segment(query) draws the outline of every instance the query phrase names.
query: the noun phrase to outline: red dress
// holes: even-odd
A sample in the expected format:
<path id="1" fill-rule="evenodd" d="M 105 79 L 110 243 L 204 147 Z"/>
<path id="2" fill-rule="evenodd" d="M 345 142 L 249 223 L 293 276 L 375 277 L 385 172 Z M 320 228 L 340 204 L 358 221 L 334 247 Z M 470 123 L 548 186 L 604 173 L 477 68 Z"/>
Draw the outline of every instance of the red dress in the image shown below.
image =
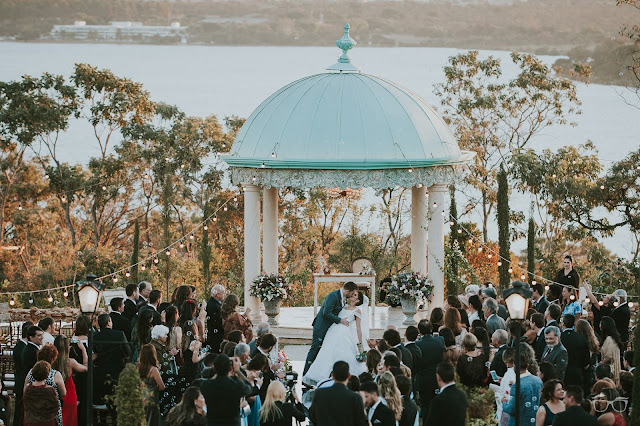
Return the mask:
<path id="1" fill-rule="evenodd" d="M 78 426 L 77 405 L 77 397 L 75 385 L 73 381 L 72 375 L 70 375 L 65 382 L 66 391 L 66 395 L 62 399 L 63 402 L 62 409 L 63 426 Z"/>

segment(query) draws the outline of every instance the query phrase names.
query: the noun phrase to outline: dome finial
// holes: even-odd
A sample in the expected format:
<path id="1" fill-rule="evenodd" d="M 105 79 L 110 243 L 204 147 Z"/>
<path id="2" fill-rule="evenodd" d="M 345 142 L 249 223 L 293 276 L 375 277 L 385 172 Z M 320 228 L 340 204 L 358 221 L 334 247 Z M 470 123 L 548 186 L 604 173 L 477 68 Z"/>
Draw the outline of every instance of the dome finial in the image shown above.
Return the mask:
<path id="1" fill-rule="evenodd" d="M 346 71 L 361 71 L 357 67 L 352 64 L 348 55 L 348 51 L 354 47 L 358 43 L 350 37 L 349 32 L 350 26 L 348 22 L 344 25 L 344 33 L 342 37 L 338 40 L 336 42 L 337 47 L 341 49 L 343 53 L 340 57 L 337 63 L 327 68 L 327 70 Z"/>

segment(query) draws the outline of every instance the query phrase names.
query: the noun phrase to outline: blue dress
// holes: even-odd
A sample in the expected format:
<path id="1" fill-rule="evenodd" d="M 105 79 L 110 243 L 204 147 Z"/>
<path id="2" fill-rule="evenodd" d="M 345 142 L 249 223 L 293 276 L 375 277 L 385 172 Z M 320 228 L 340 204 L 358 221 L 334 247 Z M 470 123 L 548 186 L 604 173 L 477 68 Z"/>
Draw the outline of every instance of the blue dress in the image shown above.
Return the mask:
<path id="1" fill-rule="evenodd" d="M 539 408 L 540 399 L 543 382 L 539 377 L 530 374 L 520 378 L 520 425 L 534 425 L 537 411 Z M 511 386 L 510 393 L 513 397 L 507 402 L 503 403 L 503 411 L 509 415 L 509 426 L 515 426 L 515 393 L 516 387 L 515 383 Z"/>

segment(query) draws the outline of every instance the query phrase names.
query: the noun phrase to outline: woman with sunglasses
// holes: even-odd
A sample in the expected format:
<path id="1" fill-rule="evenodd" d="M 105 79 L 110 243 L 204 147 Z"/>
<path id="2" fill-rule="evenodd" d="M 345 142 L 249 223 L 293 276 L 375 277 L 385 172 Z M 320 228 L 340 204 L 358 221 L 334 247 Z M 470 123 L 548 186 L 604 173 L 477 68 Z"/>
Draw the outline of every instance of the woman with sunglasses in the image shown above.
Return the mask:
<path id="1" fill-rule="evenodd" d="M 626 418 L 624 413 L 627 407 L 628 401 L 626 398 L 621 398 L 617 390 L 608 388 L 603 390 L 592 398 L 592 414 L 598 417 L 598 426 L 626 426 Z"/>

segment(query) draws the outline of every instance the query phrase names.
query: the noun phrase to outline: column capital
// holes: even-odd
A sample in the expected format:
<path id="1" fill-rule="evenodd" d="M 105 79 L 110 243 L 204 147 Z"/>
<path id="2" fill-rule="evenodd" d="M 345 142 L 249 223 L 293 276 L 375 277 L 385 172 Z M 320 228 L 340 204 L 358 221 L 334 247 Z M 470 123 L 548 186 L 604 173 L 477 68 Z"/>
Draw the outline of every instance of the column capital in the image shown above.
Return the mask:
<path id="1" fill-rule="evenodd" d="M 447 183 L 437 183 L 428 187 L 428 191 L 429 193 L 434 192 L 446 192 L 448 189 L 449 184 Z"/>
<path id="2" fill-rule="evenodd" d="M 244 192 L 259 192 L 260 190 L 260 189 L 257 185 L 248 183 L 243 183 L 241 184 Z"/>

